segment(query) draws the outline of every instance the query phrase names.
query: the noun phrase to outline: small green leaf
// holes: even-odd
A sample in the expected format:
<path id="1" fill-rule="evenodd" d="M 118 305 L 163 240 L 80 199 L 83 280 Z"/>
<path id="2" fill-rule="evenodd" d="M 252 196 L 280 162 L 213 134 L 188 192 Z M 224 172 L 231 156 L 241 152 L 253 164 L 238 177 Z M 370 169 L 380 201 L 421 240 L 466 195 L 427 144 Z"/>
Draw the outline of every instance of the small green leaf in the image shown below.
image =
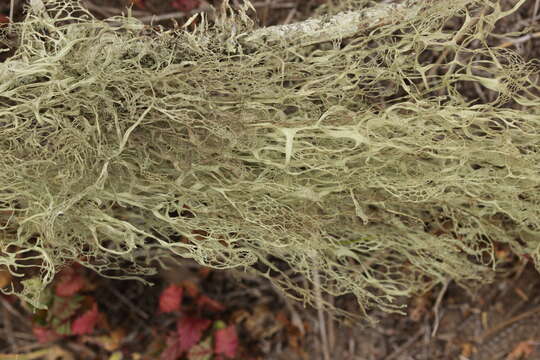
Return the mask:
<path id="1" fill-rule="evenodd" d="M 70 321 L 66 321 L 56 326 L 54 326 L 53 329 L 55 332 L 61 335 L 70 335 L 71 333 L 71 323 Z"/>
<path id="2" fill-rule="evenodd" d="M 218 330 L 226 328 L 227 326 L 225 322 L 220 320 L 218 320 L 214 322 L 213 327 L 216 330 Z"/>

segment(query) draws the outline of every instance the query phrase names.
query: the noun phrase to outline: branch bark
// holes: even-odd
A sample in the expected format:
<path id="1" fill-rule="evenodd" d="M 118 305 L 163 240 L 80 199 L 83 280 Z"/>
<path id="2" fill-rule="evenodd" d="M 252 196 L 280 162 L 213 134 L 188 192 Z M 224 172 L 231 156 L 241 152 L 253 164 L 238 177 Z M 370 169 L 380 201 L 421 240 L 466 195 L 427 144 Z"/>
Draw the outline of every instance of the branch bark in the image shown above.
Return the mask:
<path id="1" fill-rule="evenodd" d="M 337 40 L 353 36 L 361 31 L 366 31 L 382 25 L 404 21 L 417 15 L 421 7 L 425 5 L 425 1 L 419 0 L 406 0 L 399 4 L 380 4 L 376 6 L 358 11 L 340 13 L 330 17 L 318 19 L 309 19 L 305 21 L 286 25 L 277 25 L 255 30 L 243 38 L 238 39 L 239 43 L 248 48 L 254 48 L 263 44 L 270 44 L 282 42 L 303 46 L 307 46 L 319 43 Z"/>

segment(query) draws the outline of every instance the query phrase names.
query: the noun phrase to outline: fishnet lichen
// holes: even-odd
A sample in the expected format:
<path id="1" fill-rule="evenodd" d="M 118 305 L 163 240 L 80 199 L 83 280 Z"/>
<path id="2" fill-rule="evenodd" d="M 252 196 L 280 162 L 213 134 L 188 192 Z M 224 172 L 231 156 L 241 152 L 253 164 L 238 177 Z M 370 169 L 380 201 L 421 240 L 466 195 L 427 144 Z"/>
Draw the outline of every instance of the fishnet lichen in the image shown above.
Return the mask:
<path id="1" fill-rule="evenodd" d="M 538 63 L 526 62 L 511 51 L 490 46 L 487 38 L 497 20 L 506 14 L 495 0 L 424 1 L 399 21 L 380 21 L 350 37 L 323 44 L 303 43 L 301 34 L 292 41 L 269 41 L 257 37 L 245 11 L 231 12 L 212 26 L 200 19 L 195 32 L 151 30 L 129 16 L 99 21 L 73 2 L 34 0 L 25 21 L 5 30 L 16 32 L 19 42 L 15 55 L 0 65 L 0 204 L 1 208 L 0 265 L 8 266 L 13 275 L 25 278 L 23 288 L 6 289 L 41 307 L 39 295 L 63 265 L 74 260 L 105 275 L 143 278 L 154 271 L 155 262 L 173 253 L 211 267 L 256 269 L 297 299 L 312 302 L 314 290 L 294 280 L 299 273 L 312 285 L 316 271 L 323 291 L 335 295 L 354 293 L 363 310 L 373 306 L 388 311 L 399 309 L 394 299 L 426 289 L 446 279 L 489 281 L 494 242 L 508 243 L 518 254 L 529 254 L 540 265 L 539 155 L 540 111 Z M 495 96 L 485 104 L 463 90 L 467 82 Z M 444 28 L 449 19 L 462 19 L 462 27 L 456 31 Z M 446 56 L 434 64 L 424 54 L 445 52 Z"/>

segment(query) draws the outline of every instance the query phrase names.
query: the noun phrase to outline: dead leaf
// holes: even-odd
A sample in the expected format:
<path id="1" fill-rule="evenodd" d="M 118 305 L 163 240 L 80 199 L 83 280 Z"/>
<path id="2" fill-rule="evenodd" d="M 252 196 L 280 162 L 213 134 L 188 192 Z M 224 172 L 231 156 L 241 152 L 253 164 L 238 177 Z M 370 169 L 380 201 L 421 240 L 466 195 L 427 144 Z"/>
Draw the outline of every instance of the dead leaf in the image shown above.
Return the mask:
<path id="1" fill-rule="evenodd" d="M 462 348 L 461 355 L 462 356 L 466 358 L 470 358 L 474 351 L 474 346 L 470 343 L 467 342 L 467 343 L 462 344 Z"/>
<path id="2" fill-rule="evenodd" d="M 244 327 L 253 337 L 258 339 L 270 337 L 279 331 L 283 329 L 283 324 L 277 321 L 274 312 L 270 311 L 265 305 L 257 305 L 253 311 L 253 313 L 249 314 L 244 320 Z"/>
<path id="3" fill-rule="evenodd" d="M 506 360 L 512 360 L 527 359 L 530 355 L 534 353 L 535 351 L 536 342 L 535 341 L 527 340 L 528 341 L 523 341 L 517 344 L 512 351 L 506 358 Z"/>
<path id="4" fill-rule="evenodd" d="M 299 325 L 290 320 L 285 311 L 279 311 L 276 316 L 276 320 L 283 325 L 286 330 L 286 337 L 288 345 L 298 354 L 301 356 L 303 355 L 303 349 L 301 348 L 301 344 L 304 333 L 304 328 L 302 322 L 298 317 Z M 295 315 L 294 311 L 292 315 Z"/>
<path id="5" fill-rule="evenodd" d="M 4 267 L 0 267 L 0 288 L 3 288 L 11 284 L 12 276 L 10 272 Z"/>
<path id="6" fill-rule="evenodd" d="M 233 322 L 236 323 L 240 323 L 246 319 L 250 316 L 250 314 L 247 310 L 241 309 L 239 309 L 233 313 L 231 317 Z"/>
<path id="7" fill-rule="evenodd" d="M 429 294 L 424 294 L 424 295 L 413 298 L 409 313 L 409 317 L 412 321 L 417 322 L 421 320 L 427 314 L 429 305 L 430 303 L 430 299 Z"/>
<path id="8" fill-rule="evenodd" d="M 108 335 L 96 336 L 86 336 L 81 339 L 86 343 L 94 344 L 110 352 L 118 350 L 125 336 L 125 332 L 121 327 L 112 331 Z"/>

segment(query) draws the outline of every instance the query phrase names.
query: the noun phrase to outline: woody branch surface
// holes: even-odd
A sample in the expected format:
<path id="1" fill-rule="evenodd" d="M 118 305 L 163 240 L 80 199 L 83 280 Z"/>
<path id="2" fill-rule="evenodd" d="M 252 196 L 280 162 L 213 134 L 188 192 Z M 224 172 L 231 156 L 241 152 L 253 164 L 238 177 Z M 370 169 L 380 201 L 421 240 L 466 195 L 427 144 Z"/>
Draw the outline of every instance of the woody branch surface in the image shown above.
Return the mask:
<path id="1" fill-rule="evenodd" d="M 428 2 L 417 0 L 407 0 L 398 4 L 381 4 L 358 11 L 342 12 L 332 16 L 310 19 L 300 22 L 291 24 L 271 26 L 255 30 L 240 39 L 240 43 L 248 47 L 253 47 L 261 43 L 274 43 L 283 42 L 303 46 L 313 45 L 319 43 L 338 40 L 353 36 L 359 32 L 364 32 L 379 26 L 406 20 L 416 16 L 420 10 Z"/>

